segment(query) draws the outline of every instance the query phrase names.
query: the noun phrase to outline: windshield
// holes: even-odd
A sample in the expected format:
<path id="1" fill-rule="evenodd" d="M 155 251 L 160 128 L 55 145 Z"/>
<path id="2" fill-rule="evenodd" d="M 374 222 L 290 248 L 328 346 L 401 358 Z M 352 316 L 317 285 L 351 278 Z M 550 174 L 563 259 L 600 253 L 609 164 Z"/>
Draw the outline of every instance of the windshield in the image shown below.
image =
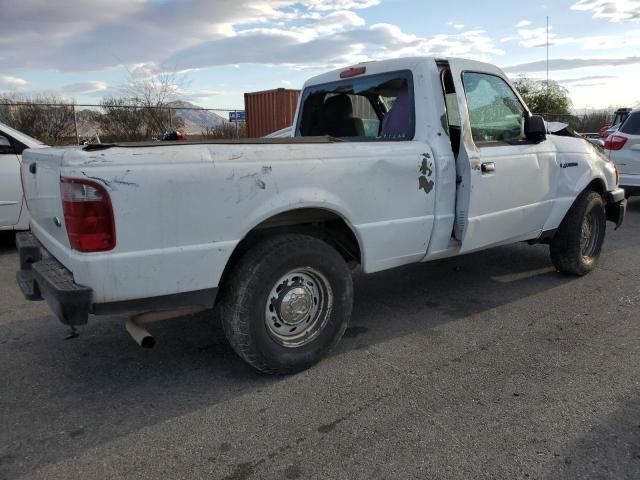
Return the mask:
<path id="1" fill-rule="evenodd" d="M 43 142 L 10 127 L 6 124 L 0 123 L 0 135 L 3 131 L 7 135 L 8 135 L 19 141 L 29 147 L 40 145 L 44 146 Z"/>
<path id="2" fill-rule="evenodd" d="M 302 137 L 311 136 L 330 136 L 355 141 L 405 141 L 413 139 L 415 130 L 415 116 L 413 94 L 413 81 L 411 72 L 403 71 L 363 77 L 309 87 L 302 93 L 302 109 L 296 130 L 296 136 Z"/>

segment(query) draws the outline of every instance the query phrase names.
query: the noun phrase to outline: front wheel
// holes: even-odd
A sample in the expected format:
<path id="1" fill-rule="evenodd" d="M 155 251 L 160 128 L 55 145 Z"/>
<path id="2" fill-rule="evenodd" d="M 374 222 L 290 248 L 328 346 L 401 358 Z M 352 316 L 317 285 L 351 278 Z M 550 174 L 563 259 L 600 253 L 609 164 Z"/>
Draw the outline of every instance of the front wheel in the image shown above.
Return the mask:
<path id="1" fill-rule="evenodd" d="M 562 222 L 550 246 L 551 259 L 557 270 L 570 275 L 583 276 L 593 270 L 599 258 L 604 241 L 606 229 L 606 212 L 602 196 L 592 191 L 585 191 L 578 197 Z"/>
<path id="2" fill-rule="evenodd" d="M 319 361 L 342 337 L 351 314 L 353 299 L 352 277 L 345 261 L 335 249 L 315 237 L 297 234 L 284 234 L 266 239 L 252 249 L 239 261 L 223 288 L 221 306 L 222 320 L 225 334 L 231 346 L 241 358 L 260 371 L 273 374 L 290 374 L 307 368 Z"/>

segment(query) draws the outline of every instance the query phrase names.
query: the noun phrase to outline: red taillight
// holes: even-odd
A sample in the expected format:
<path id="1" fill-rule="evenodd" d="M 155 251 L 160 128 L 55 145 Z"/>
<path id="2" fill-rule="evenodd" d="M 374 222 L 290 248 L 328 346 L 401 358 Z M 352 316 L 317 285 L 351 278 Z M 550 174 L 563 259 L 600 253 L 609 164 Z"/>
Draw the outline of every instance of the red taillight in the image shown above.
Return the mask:
<path id="1" fill-rule="evenodd" d="M 362 75 L 366 73 L 366 67 L 353 67 L 340 73 L 340 78 L 343 79 L 351 78 L 357 76 Z"/>
<path id="2" fill-rule="evenodd" d="M 94 181 L 66 178 L 62 177 L 61 182 L 61 195 L 66 228 L 71 248 L 81 252 L 95 252 L 112 250 L 116 246 L 115 226 L 110 198 L 105 188 Z"/>
<path id="3" fill-rule="evenodd" d="M 628 138 L 620 135 L 611 135 L 605 142 L 604 149 L 615 151 L 621 150 L 627 142 Z"/>

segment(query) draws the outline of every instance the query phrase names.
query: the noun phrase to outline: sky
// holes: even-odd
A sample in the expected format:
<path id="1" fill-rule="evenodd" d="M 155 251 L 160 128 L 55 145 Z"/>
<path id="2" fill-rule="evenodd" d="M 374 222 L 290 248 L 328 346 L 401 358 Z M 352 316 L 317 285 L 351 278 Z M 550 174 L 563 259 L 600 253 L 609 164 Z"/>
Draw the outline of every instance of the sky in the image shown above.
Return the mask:
<path id="1" fill-rule="evenodd" d="M 179 97 L 208 108 L 243 108 L 243 93 L 274 88 L 300 88 L 307 78 L 327 70 L 370 60 L 417 55 L 466 57 L 497 64 L 513 78 L 523 74 L 535 79 L 546 77 L 546 17 L 550 25 L 550 76 L 569 90 L 575 109 L 633 106 L 640 102 L 640 0 L 549 0 L 545 3 L 517 0 L 498 1 L 454 0 L 449 2 L 422 0 L 64 0 L 0 0 L 2 23 L 0 31 L 0 92 L 34 95 L 40 93 L 56 94 L 81 103 L 95 103 L 105 96 L 118 94 L 129 77 L 144 78 L 163 72 L 177 72 L 183 80 L 177 88 Z"/>

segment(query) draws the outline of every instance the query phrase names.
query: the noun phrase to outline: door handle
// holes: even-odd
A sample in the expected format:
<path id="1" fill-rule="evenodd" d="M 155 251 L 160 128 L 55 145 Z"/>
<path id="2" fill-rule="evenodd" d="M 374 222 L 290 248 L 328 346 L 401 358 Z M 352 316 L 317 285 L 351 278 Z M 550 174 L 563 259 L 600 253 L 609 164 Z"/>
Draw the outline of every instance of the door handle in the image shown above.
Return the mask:
<path id="1" fill-rule="evenodd" d="M 481 164 L 481 172 L 484 174 L 494 173 L 496 169 L 495 164 L 494 162 L 487 162 Z"/>
<path id="2" fill-rule="evenodd" d="M 29 165 L 29 172 L 32 174 L 36 174 L 37 169 L 37 165 L 36 162 L 34 162 Z"/>

